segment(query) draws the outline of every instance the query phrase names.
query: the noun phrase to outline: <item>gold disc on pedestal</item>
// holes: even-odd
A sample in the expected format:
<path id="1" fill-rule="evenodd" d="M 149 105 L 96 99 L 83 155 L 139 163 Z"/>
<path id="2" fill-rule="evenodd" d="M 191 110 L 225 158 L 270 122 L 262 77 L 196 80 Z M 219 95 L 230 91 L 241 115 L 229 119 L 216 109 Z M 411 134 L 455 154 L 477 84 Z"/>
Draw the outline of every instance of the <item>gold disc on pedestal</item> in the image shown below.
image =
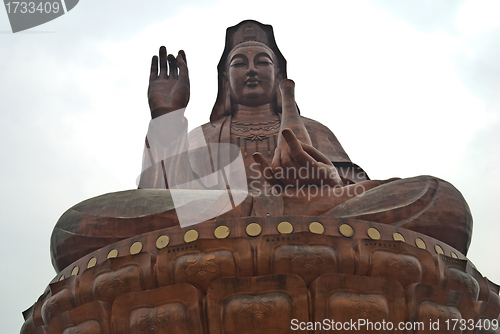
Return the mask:
<path id="1" fill-rule="evenodd" d="M 88 261 L 87 265 L 87 269 L 94 267 L 97 263 L 97 259 L 94 257 L 93 257 Z"/>
<path id="2" fill-rule="evenodd" d="M 142 248 L 143 247 L 141 242 L 137 241 L 131 245 L 131 246 L 129 250 L 131 255 L 133 255 L 137 254 L 141 252 Z"/>
<path id="3" fill-rule="evenodd" d="M 116 258 L 118 255 L 118 251 L 115 249 L 114 249 L 110 251 L 107 256 L 108 259 L 112 258 Z"/>
<path id="4" fill-rule="evenodd" d="M 293 232 L 293 226 L 291 223 L 287 222 L 281 222 L 277 227 L 278 232 L 282 234 L 288 234 Z"/>
<path id="5" fill-rule="evenodd" d="M 339 232 L 345 237 L 349 237 L 349 238 L 353 236 L 354 234 L 353 228 L 349 225 L 347 224 L 341 224 L 339 227 Z"/>
<path id="6" fill-rule="evenodd" d="M 424 241 L 420 238 L 416 238 L 415 241 L 416 246 L 421 249 L 426 249 L 426 245 Z"/>
<path id="7" fill-rule="evenodd" d="M 247 225 L 246 229 L 246 233 L 250 236 L 258 236 L 262 231 L 262 227 L 257 223 L 251 223 Z"/>
<path id="8" fill-rule="evenodd" d="M 381 236 L 379 231 L 376 228 L 370 227 L 367 231 L 368 236 L 372 239 L 375 240 L 379 240 Z"/>
<path id="9" fill-rule="evenodd" d="M 188 231 L 187 231 L 184 236 L 184 241 L 187 243 L 197 240 L 199 235 L 198 231 L 197 231 L 193 229 Z"/>
<path id="10" fill-rule="evenodd" d="M 393 239 L 396 241 L 401 241 L 405 242 L 405 238 L 404 237 L 401 233 L 396 232 L 394 233 L 393 234 Z"/>
<path id="11" fill-rule="evenodd" d="M 216 238 L 221 239 L 227 238 L 229 235 L 230 231 L 228 227 L 224 225 L 220 225 L 222 226 L 219 226 L 215 229 L 214 234 Z"/>
<path id="12" fill-rule="evenodd" d="M 156 241 L 156 246 L 158 249 L 162 249 L 169 245 L 169 241 L 170 241 L 168 236 L 166 235 L 162 235 L 158 237 Z"/>
<path id="13" fill-rule="evenodd" d="M 309 230 L 311 233 L 318 234 L 323 234 L 325 230 L 323 225 L 319 222 L 312 222 L 309 226 Z"/>

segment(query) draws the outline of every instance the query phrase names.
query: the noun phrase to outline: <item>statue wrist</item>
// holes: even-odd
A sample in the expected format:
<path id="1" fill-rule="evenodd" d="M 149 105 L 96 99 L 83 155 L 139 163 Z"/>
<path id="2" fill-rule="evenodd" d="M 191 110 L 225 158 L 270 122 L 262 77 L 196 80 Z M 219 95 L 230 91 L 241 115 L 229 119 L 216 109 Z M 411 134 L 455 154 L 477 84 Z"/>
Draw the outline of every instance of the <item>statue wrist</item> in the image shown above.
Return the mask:
<path id="1" fill-rule="evenodd" d="M 167 107 L 161 106 L 163 107 L 158 107 L 151 109 L 151 115 L 152 119 L 154 119 L 161 116 L 171 112 L 180 109 L 178 108 Z"/>

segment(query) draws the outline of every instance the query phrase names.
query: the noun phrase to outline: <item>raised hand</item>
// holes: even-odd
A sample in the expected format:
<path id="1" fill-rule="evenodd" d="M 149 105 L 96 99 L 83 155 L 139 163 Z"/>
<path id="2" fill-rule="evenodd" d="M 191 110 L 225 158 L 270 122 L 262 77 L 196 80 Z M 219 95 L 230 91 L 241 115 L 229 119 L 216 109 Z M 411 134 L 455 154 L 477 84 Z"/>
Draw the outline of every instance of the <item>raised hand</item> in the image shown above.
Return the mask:
<path id="1" fill-rule="evenodd" d="M 279 86 L 281 91 L 283 108 L 282 113 L 281 133 L 278 144 L 270 167 L 260 153 L 255 153 L 254 158 L 265 178 L 272 186 L 277 184 L 295 186 L 311 185 L 324 186 L 342 186 L 343 182 L 332 162 L 311 145 L 311 141 L 308 133 L 298 113 L 294 97 L 294 83 L 290 80 L 283 80 Z"/>
<path id="2" fill-rule="evenodd" d="M 153 56 L 151 65 L 151 69 L 148 92 L 148 100 L 152 117 L 155 118 L 164 114 L 186 107 L 190 97 L 190 87 L 187 63 L 185 53 L 181 50 L 175 58 L 172 54 L 167 55 L 167 50 L 163 45 L 159 51 L 159 57 Z M 158 65 L 161 70 L 158 72 Z M 167 69 L 167 62 L 168 64 L 168 72 Z"/>

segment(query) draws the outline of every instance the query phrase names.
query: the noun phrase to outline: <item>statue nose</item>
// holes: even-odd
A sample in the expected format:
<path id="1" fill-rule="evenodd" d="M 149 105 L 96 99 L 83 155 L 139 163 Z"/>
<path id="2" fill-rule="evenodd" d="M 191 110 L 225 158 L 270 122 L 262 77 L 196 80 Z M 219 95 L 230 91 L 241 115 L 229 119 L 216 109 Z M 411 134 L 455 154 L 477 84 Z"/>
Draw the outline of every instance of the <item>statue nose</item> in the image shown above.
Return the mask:
<path id="1" fill-rule="evenodd" d="M 251 64 L 247 70 L 247 75 L 251 76 L 255 76 L 257 73 L 257 69 L 253 66 Z"/>

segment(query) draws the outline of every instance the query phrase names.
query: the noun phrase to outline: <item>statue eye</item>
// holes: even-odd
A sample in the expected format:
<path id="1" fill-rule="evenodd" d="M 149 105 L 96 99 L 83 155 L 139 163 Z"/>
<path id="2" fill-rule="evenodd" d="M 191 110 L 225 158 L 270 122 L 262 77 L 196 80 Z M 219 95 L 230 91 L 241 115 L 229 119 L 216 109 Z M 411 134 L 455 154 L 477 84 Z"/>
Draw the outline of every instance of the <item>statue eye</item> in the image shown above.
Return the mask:
<path id="1" fill-rule="evenodd" d="M 244 60 L 240 59 L 235 59 L 231 62 L 230 66 L 233 67 L 241 67 L 246 66 L 246 62 Z"/>

